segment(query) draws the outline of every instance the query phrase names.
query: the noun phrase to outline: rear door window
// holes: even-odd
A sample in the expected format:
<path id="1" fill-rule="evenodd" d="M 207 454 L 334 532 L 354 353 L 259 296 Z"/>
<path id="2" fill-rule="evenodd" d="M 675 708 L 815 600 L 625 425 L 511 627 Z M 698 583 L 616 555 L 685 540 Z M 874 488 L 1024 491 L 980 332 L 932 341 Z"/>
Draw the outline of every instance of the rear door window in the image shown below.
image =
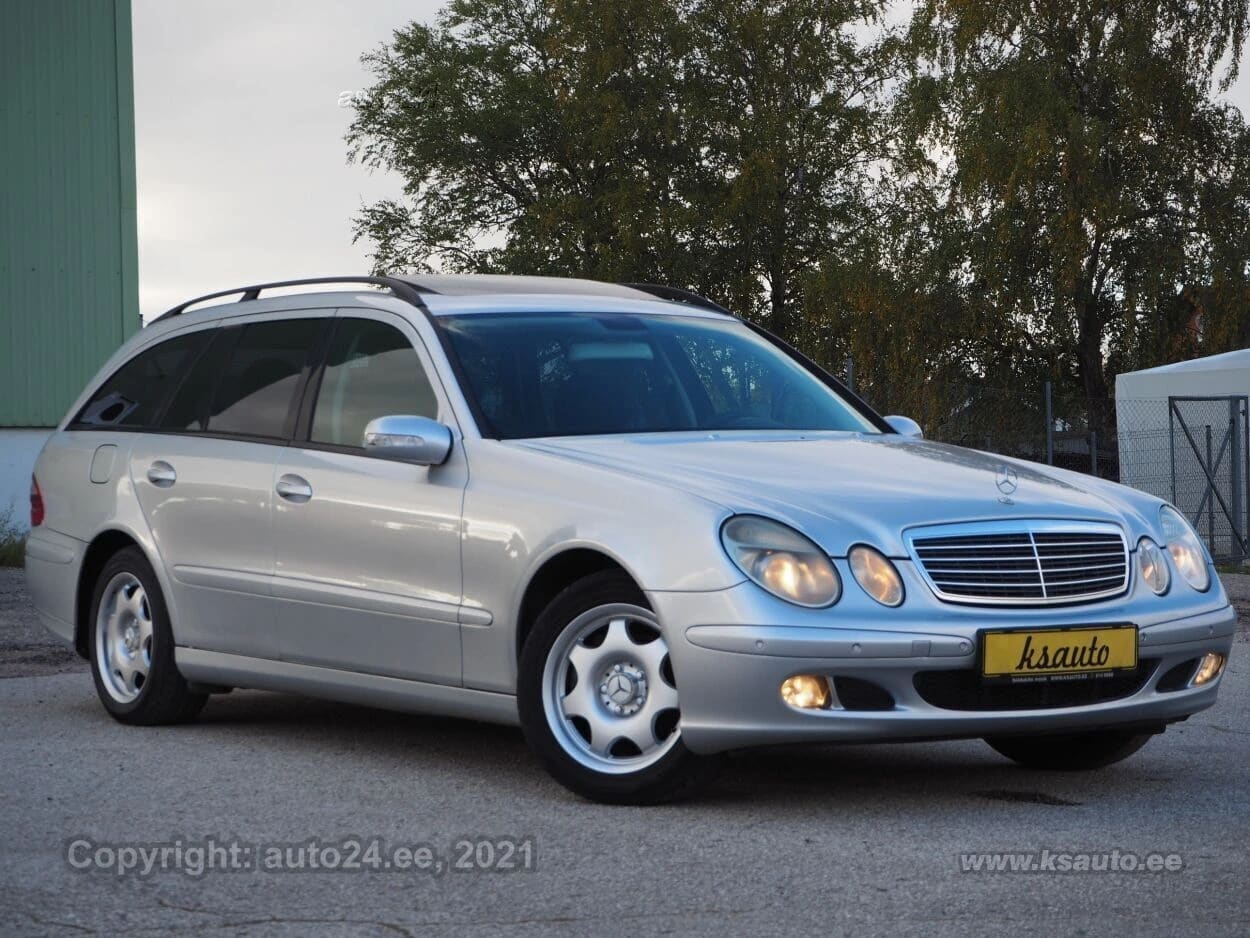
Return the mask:
<path id="1" fill-rule="evenodd" d="M 117 428 L 140 429 L 154 427 L 167 399 L 212 336 L 215 330 L 202 330 L 176 336 L 141 352 L 111 376 L 77 415 L 74 424 L 96 428 Z"/>
<path id="2" fill-rule="evenodd" d="M 213 433 L 283 439 L 287 434 L 295 395 L 312 350 L 326 323 L 327 319 L 297 319 L 254 323 L 244 326 L 221 376 L 208 416 L 207 431 Z"/>

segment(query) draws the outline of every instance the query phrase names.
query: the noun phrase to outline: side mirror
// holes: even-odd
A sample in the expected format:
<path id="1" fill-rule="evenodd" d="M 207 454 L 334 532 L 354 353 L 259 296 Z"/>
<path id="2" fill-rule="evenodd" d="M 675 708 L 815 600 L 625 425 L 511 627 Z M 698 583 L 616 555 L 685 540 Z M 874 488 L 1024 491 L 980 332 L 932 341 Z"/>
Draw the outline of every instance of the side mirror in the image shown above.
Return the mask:
<path id="1" fill-rule="evenodd" d="M 923 430 L 917 422 L 905 416 L 897 415 L 885 416 L 886 421 L 895 432 L 903 436 L 920 439 L 924 437 Z"/>
<path id="2" fill-rule="evenodd" d="M 453 441 L 451 430 L 446 426 L 432 419 L 418 416 L 392 415 L 377 418 L 369 422 L 364 432 L 363 445 L 367 454 L 375 457 L 430 466 L 441 465 L 449 456 Z"/>

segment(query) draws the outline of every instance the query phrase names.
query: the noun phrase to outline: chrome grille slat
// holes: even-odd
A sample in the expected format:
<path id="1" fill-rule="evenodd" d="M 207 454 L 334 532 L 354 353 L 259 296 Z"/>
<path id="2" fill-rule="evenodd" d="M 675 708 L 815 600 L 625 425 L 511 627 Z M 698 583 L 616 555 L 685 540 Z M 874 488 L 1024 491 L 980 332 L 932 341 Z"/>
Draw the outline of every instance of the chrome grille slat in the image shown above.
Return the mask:
<path id="1" fill-rule="evenodd" d="M 1032 605 L 1060 602 L 1071 604 L 1109 597 L 1124 592 L 1129 582 L 1129 554 L 1124 536 L 1116 526 L 1102 523 L 1025 520 L 1014 522 L 985 522 L 914 530 L 907 539 L 915 563 L 938 597 L 949 602 Z"/>
<path id="2" fill-rule="evenodd" d="M 1107 584 L 1111 584 L 1120 582 L 1120 577 L 1114 576 L 1112 577 L 1100 577 L 1068 580 L 1059 582 L 1052 582 L 1048 581 L 1047 585 L 1050 592 L 1069 587 L 1074 587 L 1096 583 Z"/>
<path id="3" fill-rule="evenodd" d="M 977 583 L 957 581 L 943 581 L 943 587 L 960 587 L 982 589 L 1007 590 L 1031 590 L 1036 585 L 1037 581 L 1035 580 L 1031 583 L 1003 583 L 999 584 L 989 583 Z"/>
<path id="4" fill-rule="evenodd" d="M 1097 579 L 1104 579 L 1109 578 L 1120 579 L 1123 575 L 1123 564 L 1109 566 L 1103 565 L 1080 568 L 1049 569 L 1045 571 L 1047 581 L 1067 579 L 1072 579 L 1075 574 L 1079 580 L 1081 574 L 1091 574 L 1086 578 Z M 1099 570 L 1108 572 L 1098 574 Z"/>
<path id="5" fill-rule="evenodd" d="M 1013 559 L 1005 561 L 973 561 L 963 562 L 945 561 L 935 564 L 926 563 L 926 567 L 931 573 L 940 570 L 952 572 L 958 572 L 962 570 L 994 569 L 1009 572 L 1014 569 L 1011 565 L 1019 565 L 1019 569 L 1036 572 L 1036 561 L 1033 557 L 1026 561 Z"/>
<path id="6" fill-rule="evenodd" d="M 1075 559 L 1081 559 L 1081 560 L 1107 556 L 1118 557 L 1122 556 L 1121 550 L 1108 551 L 1104 548 L 1096 552 L 1092 552 L 1081 554 L 1055 554 L 1049 553 L 1039 550 L 1039 555 L 1048 560 Z"/>
<path id="7" fill-rule="evenodd" d="M 1122 561 L 1117 563 L 1103 564 L 1093 564 L 1077 566 L 1050 566 L 1045 570 L 1048 574 L 1052 573 L 1059 574 L 1070 571 L 1077 572 L 1112 569 L 1122 571 L 1124 566 Z"/>
<path id="8" fill-rule="evenodd" d="M 1115 538 L 1106 538 L 1108 539 L 1073 541 L 1057 541 L 1039 540 L 1036 542 L 1039 547 L 1070 547 L 1093 546 L 1105 547 L 1114 542 Z"/>
<path id="9" fill-rule="evenodd" d="M 923 550 L 919 551 L 920 555 L 938 562 L 970 561 L 981 562 L 991 562 L 1002 559 L 1035 560 L 1035 555 L 1030 549 L 1027 553 L 1013 549 L 1010 553 L 1005 551 L 997 554 L 954 554 L 949 552 L 935 555 Z"/>
<path id="10" fill-rule="evenodd" d="M 1026 542 L 1014 542 L 999 544 L 988 543 L 990 544 L 979 543 L 960 545 L 926 545 L 922 548 L 926 551 L 961 551 L 981 549 L 994 549 L 1000 547 L 1032 551 L 1031 545 Z"/>

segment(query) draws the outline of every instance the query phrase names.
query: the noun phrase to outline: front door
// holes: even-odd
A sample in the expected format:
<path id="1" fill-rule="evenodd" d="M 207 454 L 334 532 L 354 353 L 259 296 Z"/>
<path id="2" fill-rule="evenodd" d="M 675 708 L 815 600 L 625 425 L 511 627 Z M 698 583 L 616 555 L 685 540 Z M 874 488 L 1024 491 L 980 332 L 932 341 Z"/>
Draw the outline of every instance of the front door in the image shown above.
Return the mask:
<path id="1" fill-rule="evenodd" d="M 462 446 L 456 445 L 444 466 L 426 467 L 365 456 L 362 437 L 368 421 L 385 415 L 425 415 L 455 426 L 421 340 L 409 323 L 394 315 L 362 310 L 342 310 L 329 343 L 324 366 L 310 386 L 298 440 L 280 454 L 274 477 L 275 608 L 282 658 L 298 663 L 450 684 L 462 682 L 458 616 L 461 597 L 460 539 L 462 495 L 468 477 Z"/>

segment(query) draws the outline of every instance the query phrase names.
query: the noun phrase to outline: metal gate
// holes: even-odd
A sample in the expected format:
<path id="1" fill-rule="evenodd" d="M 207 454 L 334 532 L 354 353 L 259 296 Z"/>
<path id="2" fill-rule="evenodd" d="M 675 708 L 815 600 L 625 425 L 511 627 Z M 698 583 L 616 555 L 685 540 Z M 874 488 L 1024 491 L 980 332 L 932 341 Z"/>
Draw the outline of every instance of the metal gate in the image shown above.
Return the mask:
<path id="1" fill-rule="evenodd" d="M 1235 561 L 1250 557 L 1250 526 L 1246 512 L 1250 505 L 1250 408 L 1247 395 L 1211 397 L 1169 397 L 1172 503 L 1187 516 L 1206 543 L 1213 557 L 1219 561 Z"/>

